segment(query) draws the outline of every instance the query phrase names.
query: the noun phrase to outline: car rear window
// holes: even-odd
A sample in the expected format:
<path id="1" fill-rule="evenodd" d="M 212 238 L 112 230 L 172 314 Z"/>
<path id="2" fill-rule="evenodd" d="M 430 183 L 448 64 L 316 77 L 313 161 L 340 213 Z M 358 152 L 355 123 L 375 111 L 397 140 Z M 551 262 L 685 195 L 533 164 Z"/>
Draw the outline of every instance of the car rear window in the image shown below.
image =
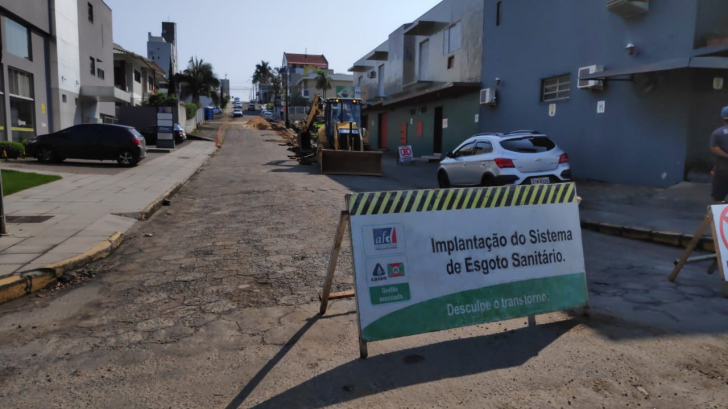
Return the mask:
<path id="1" fill-rule="evenodd" d="M 137 137 L 142 137 L 142 136 L 136 129 L 132 128 L 130 128 L 129 131 L 131 134 Z"/>
<path id="2" fill-rule="evenodd" d="M 499 143 L 505 149 L 511 151 L 523 153 L 537 153 L 549 151 L 555 148 L 555 143 L 550 138 L 543 136 L 538 137 L 528 137 L 504 140 Z"/>

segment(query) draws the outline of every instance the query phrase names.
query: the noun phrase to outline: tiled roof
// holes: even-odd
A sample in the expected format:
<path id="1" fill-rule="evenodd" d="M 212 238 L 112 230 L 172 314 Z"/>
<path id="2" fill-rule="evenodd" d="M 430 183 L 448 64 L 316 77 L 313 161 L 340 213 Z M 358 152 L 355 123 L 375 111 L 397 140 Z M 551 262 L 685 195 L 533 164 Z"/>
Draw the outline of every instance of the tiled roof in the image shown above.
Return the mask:
<path id="1" fill-rule="evenodd" d="M 286 59 L 289 64 L 302 65 L 306 65 L 321 66 L 328 67 L 328 62 L 324 55 L 316 55 L 300 54 L 284 53 Z"/>

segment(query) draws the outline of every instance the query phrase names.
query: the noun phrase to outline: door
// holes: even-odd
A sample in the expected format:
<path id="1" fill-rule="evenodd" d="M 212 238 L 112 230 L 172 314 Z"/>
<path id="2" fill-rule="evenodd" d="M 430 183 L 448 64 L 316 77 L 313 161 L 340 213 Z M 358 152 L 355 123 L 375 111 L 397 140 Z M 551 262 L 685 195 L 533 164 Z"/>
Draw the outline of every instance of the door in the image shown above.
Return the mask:
<path id="1" fill-rule="evenodd" d="M 378 119 L 379 141 L 379 145 L 380 149 L 388 149 L 388 134 L 387 130 L 388 126 L 388 113 L 380 113 Z"/>
<path id="2" fill-rule="evenodd" d="M 429 40 L 424 40 L 426 41 L 421 42 L 419 48 L 419 75 L 418 79 L 421 81 L 428 81 L 428 74 L 429 52 Z"/>
<path id="3" fill-rule="evenodd" d="M 433 154 L 441 154 L 442 152 L 443 123 L 443 107 L 436 107 L 434 114 L 434 126 L 433 149 Z"/>
<path id="4" fill-rule="evenodd" d="M 474 166 L 474 164 L 470 162 L 475 148 L 475 141 L 464 145 L 458 149 L 453 153 L 454 157 L 448 164 L 446 168 L 450 182 L 455 185 L 468 185 L 477 184 L 478 182 L 473 183 L 470 174 Z"/>

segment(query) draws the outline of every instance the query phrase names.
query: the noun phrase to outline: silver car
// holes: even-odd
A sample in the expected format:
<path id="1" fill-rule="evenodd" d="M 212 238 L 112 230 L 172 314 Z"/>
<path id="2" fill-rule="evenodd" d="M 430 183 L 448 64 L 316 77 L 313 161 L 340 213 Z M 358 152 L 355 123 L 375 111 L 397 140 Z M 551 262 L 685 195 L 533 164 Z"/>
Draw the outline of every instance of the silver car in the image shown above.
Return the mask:
<path id="1" fill-rule="evenodd" d="M 444 188 L 452 186 L 490 186 L 557 183 L 571 180 L 571 172 L 568 155 L 544 134 L 533 131 L 517 131 L 507 134 L 479 134 L 468 139 L 452 152 L 448 152 L 445 159 L 441 161 L 437 176 L 439 187 Z"/>

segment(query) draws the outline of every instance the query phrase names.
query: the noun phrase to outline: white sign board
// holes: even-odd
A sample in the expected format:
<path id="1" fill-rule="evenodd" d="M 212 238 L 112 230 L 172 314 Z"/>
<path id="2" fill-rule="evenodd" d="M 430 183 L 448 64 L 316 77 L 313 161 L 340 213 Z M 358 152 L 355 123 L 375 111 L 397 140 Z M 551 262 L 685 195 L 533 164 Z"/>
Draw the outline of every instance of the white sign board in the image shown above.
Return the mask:
<path id="1" fill-rule="evenodd" d="M 598 101 L 597 108 L 597 113 L 599 114 L 603 114 L 605 111 L 605 101 Z"/>
<path id="2" fill-rule="evenodd" d="M 442 121 L 442 127 L 443 129 L 447 129 L 448 127 L 448 118 L 444 118 Z"/>
<path id="3" fill-rule="evenodd" d="M 399 162 L 402 163 L 411 162 L 413 159 L 413 154 L 412 147 L 408 145 L 404 146 L 400 146 L 398 149 L 399 157 Z"/>
<path id="4" fill-rule="evenodd" d="M 585 306 L 588 301 L 580 224 L 574 184 L 559 184 L 460 189 L 447 189 L 353 194 L 349 198 L 350 229 L 352 238 L 359 323 L 363 341 L 374 341 Z"/>
<path id="5" fill-rule="evenodd" d="M 724 281 L 728 281 L 728 253 L 728 205 L 714 205 L 710 206 L 713 218 L 713 235 L 717 254 L 721 272 L 722 272 Z"/>
<path id="6" fill-rule="evenodd" d="M 556 113 L 556 104 L 553 103 L 549 105 L 549 115 L 550 117 L 554 117 Z"/>

